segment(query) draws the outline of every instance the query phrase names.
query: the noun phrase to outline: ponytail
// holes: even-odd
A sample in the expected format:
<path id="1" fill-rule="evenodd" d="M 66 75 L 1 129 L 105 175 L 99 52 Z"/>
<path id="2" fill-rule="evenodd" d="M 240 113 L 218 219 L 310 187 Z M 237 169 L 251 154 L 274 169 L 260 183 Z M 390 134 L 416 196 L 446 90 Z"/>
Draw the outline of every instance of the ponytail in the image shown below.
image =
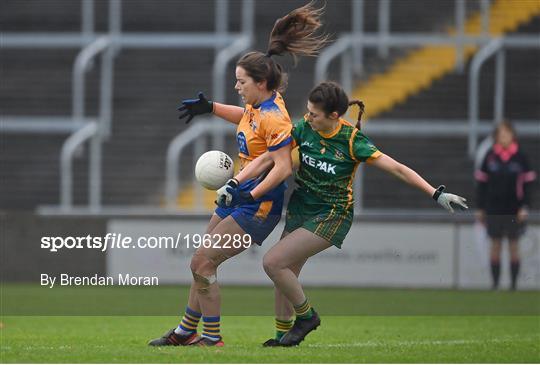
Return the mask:
<path id="1" fill-rule="evenodd" d="M 363 102 L 359 100 L 351 100 L 348 104 L 349 106 L 354 105 L 358 105 L 359 109 L 356 126 L 357 129 L 361 130 L 361 119 L 363 114 L 365 110 L 365 106 Z"/>
<path id="2" fill-rule="evenodd" d="M 285 16 L 276 21 L 271 33 L 266 53 L 258 52 L 250 52 L 241 57 L 237 65 L 245 70 L 247 74 L 257 82 L 266 81 L 268 90 L 276 90 L 282 92 L 286 89 L 288 78 L 281 65 L 271 57 L 275 55 L 279 56 L 288 53 L 292 56 L 296 65 L 298 56 L 316 56 L 320 50 L 328 41 L 328 35 L 314 35 L 322 25 L 320 18 L 323 13 L 323 8 L 318 9 L 314 7 L 313 1 L 302 7 L 294 10 Z"/>
<path id="3" fill-rule="evenodd" d="M 324 34 L 322 35 L 315 35 L 316 31 L 322 26 L 321 18 L 324 8 L 318 9 L 314 7 L 314 1 L 311 2 L 300 8 L 294 10 L 285 16 L 276 21 L 271 33 L 266 54 L 270 57 L 273 55 L 280 55 L 287 53 L 292 55 L 296 65 L 297 55 L 308 56 L 316 56 L 320 50 L 328 41 L 329 36 Z"/>

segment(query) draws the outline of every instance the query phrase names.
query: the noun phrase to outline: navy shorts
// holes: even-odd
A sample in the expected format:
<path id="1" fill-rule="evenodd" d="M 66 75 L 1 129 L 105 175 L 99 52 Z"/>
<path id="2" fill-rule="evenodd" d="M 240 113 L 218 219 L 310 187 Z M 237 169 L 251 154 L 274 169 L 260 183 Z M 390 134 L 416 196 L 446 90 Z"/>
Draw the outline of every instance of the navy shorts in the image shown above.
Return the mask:
<path id="1" fill-rule="evenodd" d="M 234 207 L 217 207 L 214 213 L 223 219 L 230 215 L 243 230 L 251 236 L 251 242 L 261 246 L 263 242 L 274 229 L 281 218 L 284 201 L 284 193 L 287 187 L 284 181 L 278 186 L 253 203 Z M 240 185 L 239 189 L 243 191 L 251 191 L 260 183 L 260 179 L 252 179 Z"/>
<path id="2" fill-rule="evenodd" d="M 506 237 L 510 239 L 517 239 L 524 233 L 525 229 L 525 225 L 517 222 L 517 215 L 487 215 L 486 220 L 486 225 L 488 236 L 491 238 L 500 239 Z"/>

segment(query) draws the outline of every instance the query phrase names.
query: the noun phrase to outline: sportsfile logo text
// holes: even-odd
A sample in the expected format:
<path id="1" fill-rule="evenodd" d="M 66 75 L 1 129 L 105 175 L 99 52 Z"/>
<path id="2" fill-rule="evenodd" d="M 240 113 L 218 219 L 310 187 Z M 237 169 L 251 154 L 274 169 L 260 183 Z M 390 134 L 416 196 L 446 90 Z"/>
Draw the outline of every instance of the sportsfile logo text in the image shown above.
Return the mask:
<path id="1" fill-rule="evenodd" d="M 237 234 L 232 235 L 206 234 L 202 235 L 198 234 L 185 234 L 179 233 L 175 236 L 142 236 L 135 238 L 119 233 L 108 233 L 104 236 L 69 236 L 65 237 L 57 236 L 43 236 L 41 239 L 41 248 L 49 250 L 51 252 L 56 252 L 61 249 L 80 249 L 84 248 L 101 250 L 103 252 L 108 249 L 149 248 L 153 249 L 155 248 L 176 249 L 184 246 L 187 248 L 202 248 L 249 248 L 252 243 L 251 237 L 248 233 L 243 235 Z"/>

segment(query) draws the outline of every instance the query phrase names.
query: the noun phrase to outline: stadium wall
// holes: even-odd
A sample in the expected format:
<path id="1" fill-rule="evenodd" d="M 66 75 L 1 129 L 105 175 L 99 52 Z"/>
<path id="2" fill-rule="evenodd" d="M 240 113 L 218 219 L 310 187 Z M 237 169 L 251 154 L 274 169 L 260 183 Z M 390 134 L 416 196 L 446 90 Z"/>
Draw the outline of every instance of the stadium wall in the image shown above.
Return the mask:
<path id="1" fill-rule="evenodd" d="M 105 253 L 94 249 L 67 249 L 54 252 L 41 248 L 41 238 L 46 237 L 63 237 L 104 236 L 107 231 L 107 219 L 98 217 L 45 217 L 26 212 L 0 213 L 0 239 L 1 255 L 0 275 L 2 282 L 20 281 L 38 283 L 41 273 L 49 273 L 53 275 L 64 273 L 81 276 L 97 274 L 106 274 Z"/>
<path id="2" fill-rule="evenodd" d="M 354 224 L 341 249 L 332 248 L 310 259 L 302 271 L 301 280 L 303 284 L 313 286 L 390 287 L 488 289 L 491 285 L 489 271 L 488 253 L 489 243 L 482 229 L 470 221 L 436 222 L 412 222 L 388 219 L 377 221 L 364 221 L 360 219 Z M 165 247 L 158 249 L 141 248 L 127 249 L 116 248 L 108 251 L 107 260 L 107 273 L 114 277 L 126 272 L 139 276 L 158 275 L 161 283 L 191 283 L 192 278 L 189 265 L 193 247 L 194 236 L 204 232 L 207 222 L 199 219 L 168 220 L 152 220 L 110 219 L 108 226 L 109 231 L 132 237 L 166 237 L 179 242 L 177 248 Z M 261 265 L 263 255 L 279 238 L 283 229 L 283 221 L 274 231 L 262 247 L 255 246 L 234 258 L 234 263 L 220 267 L 219 279 L 222 283 L 240 285 L 271 285 Z M 531 224 L 521 242 L 522 264 L 519 287 L 523 289 L 540 289 L 540 254 L 539 250 L 540 224 Z M 504 288 L 509 283 L 508 265 L 502 265 L 501 284 Z M 509 262 L 506 250 L 502 262 Z"/>
<path id="3" fill-rule="evenodd" d="M 192 282 L 189 261 L 199 236 L 206 228 L 208 216 L 122 216 L 41 216 L 29 213 L 0 213 L 2 261 L 0 271 L 2 282 L 20 281 L 38 283 L 42 273 L 56 276 L 62 273 L 78 276 L 106 275 L 116 277 L 120 274 L 129 274 L 133 276 L 157 276 L 160 284 L 186 284 Z M 305 266 L 301 278 L 305 285 L 318 286 L 445 288 L 486 289 L 490 287 L 488 252 L 489 244 L 481 227 L 475 226 L 470 216 L 453 216 L 452 220 L 384 217 L 366 217 L 356 220 L 341 250 L 333 248 L 311 259 Z M 254 246 L 234 259 L 234 263 L 223 265 L 218 274 L 221 283 L 240 285 L 271 285 L 261 266 L 263 254 L 279 239 L 283 226 L 282 222 L 262 246 Z M 540 221 L 532 218 L 526 234 L 521 241 L 522 266 L 519 289 L 540 289 Z M 75 241 L 65 240 L 69 237 L 81 239 L 81 248 L 61 248 L 43 247 L 43 237 L 61 237 L 71 246 Z M 85 241 L 88 236 L 92 239 L 108 240 L 107 249 L 100 247 L 88 248 Z M 502 285 L 507 286 L 509 278 L 507 265 L 502 265 Z M 112 247 L 111 243 L 123 243 L 125 248 Z M 504 252 L 503 262 L 508 262 L 507 252 Z"/>

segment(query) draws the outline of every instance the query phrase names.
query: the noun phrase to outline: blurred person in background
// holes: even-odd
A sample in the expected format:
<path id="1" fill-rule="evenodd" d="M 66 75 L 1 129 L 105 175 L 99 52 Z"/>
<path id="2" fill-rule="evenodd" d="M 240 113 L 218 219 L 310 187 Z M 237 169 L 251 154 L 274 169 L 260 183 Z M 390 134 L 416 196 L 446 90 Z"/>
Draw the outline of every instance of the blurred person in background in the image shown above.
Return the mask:
<path id="1" fill-rule="evenodd" d="M 477 208 L 476 219 L 486 226 L 487 233 L 491 241 L 490 260 L 492 283 L 492 288 L 497 289 L 499 285 L 501 249 L 503 239 L 507 238 L 509 243 L 510 259 L 511 291 L 516 289 L 520 266 L 520 260 L 518 243 L 520 235 L 524 234 L 530 200 L 531 182 L 535 180 L 537 174 L 530 169 L 527 158 L 519 146 L 514 128 L 510 122 L 502 121 L 495 129 L 493 133 L 494 144 L 485 155 L 479 170 L 475 171 L 475 178 L 477 182 Z"/>

